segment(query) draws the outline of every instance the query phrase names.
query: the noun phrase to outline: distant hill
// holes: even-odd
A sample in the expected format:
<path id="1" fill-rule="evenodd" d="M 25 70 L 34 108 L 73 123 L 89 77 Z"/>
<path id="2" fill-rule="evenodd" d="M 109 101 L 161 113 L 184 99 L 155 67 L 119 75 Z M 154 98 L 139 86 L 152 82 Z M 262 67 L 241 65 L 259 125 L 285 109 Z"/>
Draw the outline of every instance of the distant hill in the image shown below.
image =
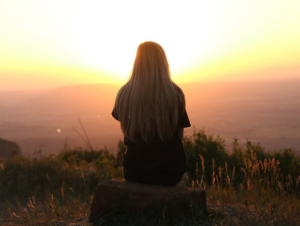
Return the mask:
<path id="1" fill-rule="evenodd" d="M 31 98 L 39 95 L 48 91 L 44 90 L 35 90 L 33 91 L 0 91 L 0 107 L 2 107 L 11 106 L 20 102 Z"/>
<path id="2" fill-rule="evenodd" d="M 19 146 L 14 142 L 3 139 L 0 138 L 0 158 L 4 158 L 6 159 L 11 157 L 20 155 L 21 154 L 21 150 Z"/>
<path id="3" fill-rule="evenodd" d="M 300 119 L 299 115 L 300 109 L 300 79 L 293 80 L 261 82 L 235 83 L 207 83 L 179 84 L 185 94 L 187 111 L 192 125 L 199 129 L 205 127 L 207 134 L 219 135 L 225 140 L 227 145 L 231 145 L 233 138 L 237 138 L 244 142 L 248 139 L 255 143 L 260 142 L 269 151 L 292 147 L 296 152 L 300 150 Z M 79 116 L 94 146 L 101 147 L 107 145 L 112 147 L 116 145 L 117 140 L 122 139 L 119 123 L 111 117 L 111 113 L 117 92 L 121 85 L 92 84 L 94 85 L 77 85 L 58 88 L 38 93 L 28 98 L 22 98 L 10 105 L 2 108 L 0 112 L 0 136 L 20 142 L 22 150 L 29 150 L 44 144 L 44 148 L 51 147 L 48 152 L 55 152 L 56 145 L 66 139 L 75 145 L 85 145 L 74 129 L 82 133 L 78 120 Z M 193 131 L 192 127 L 185 131 L 190 135 Z"/>
<path id="4" fill-rule="evenodd" d="M 76 85 L 58 88 L 44 92 L 43 92 L 20 101 L 13 104 L 8 108 L 8 112 L 11 112 L 7 116 L 9 117 L 11 113 L 17 113 L 23 115 L 27 113 L 27 117 L 42 118 L 46 116 L 58 116 L 67 115 L 79 117 L 83 114 L 93 112 L 102 112 L 110 106 L 112 106 L 117 91 L 120 86 L 114 85 Z"/>

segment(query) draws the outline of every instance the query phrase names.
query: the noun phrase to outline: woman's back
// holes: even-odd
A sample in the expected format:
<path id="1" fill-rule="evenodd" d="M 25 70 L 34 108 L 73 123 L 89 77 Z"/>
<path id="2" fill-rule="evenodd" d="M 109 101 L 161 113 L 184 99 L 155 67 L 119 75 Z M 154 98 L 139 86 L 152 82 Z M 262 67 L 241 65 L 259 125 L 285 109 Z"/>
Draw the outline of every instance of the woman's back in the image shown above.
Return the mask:
<path id="1" fill-rule="evenodd" d="M 124 172 L 124 176 L 126 180 L 144 183 L 172 185 L 180 179 L 186 168 L 186 159 L 182 144 L 182 131 L 184 127 L 189 127 L 190 123 L 185 108 L 185 102 L 184 95 L 181 89 L 171 80 L 168 62 L 165 54 L 161 46 L 153 42 L 146 42 L 141 44 L 138 48 L 131 77 L 127 83 L 118 92 L 114 108 L 112 114 L 114 118 L 120 121 L 122 131 L 124 135 L 124 143 L 128 147 L 123 160 Z M 170 181 L 165 181 L 167 176 Z"/>

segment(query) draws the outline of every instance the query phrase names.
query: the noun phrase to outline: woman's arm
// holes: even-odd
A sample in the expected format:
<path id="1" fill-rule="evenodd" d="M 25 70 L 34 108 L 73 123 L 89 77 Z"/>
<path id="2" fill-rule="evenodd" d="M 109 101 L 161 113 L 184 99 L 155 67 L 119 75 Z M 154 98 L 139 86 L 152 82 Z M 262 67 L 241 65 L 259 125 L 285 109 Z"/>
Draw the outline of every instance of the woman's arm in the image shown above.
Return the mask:
<path id="1" fill-rule="evenodd" d="M 184 129 L 185 128 L 179 128 L 178 131 L 179 137 L 181 141 L 183 139 Z"/>

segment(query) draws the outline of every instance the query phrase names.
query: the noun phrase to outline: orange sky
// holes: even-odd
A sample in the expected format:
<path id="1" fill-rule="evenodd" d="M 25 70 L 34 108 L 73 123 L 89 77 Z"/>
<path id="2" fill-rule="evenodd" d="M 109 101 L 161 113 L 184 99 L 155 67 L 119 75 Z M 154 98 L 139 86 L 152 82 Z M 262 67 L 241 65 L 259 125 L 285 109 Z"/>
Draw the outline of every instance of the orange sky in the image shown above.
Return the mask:
<path id="1" fill-rule="evenodd" d="M 219 81 L 228 80 L 232 81 L 300 77 L 300 1 L 296 0 L 258 0 L 224 1 L 220 0 L 204 1 L 159 1 L 103 1 L 55 0 L 48 1 L 32 0 L 27 1 L 19 0 L 0 1 L 0 90 L 29 89 L 51 88 L 70 84 L 87 83 L 124 83 L 128 77 L 134 58 L 136 49 L 140 42 L 151 40 L 160 43 L 166 51 L 171 67 L 173 77 L 176 82 Z"/>

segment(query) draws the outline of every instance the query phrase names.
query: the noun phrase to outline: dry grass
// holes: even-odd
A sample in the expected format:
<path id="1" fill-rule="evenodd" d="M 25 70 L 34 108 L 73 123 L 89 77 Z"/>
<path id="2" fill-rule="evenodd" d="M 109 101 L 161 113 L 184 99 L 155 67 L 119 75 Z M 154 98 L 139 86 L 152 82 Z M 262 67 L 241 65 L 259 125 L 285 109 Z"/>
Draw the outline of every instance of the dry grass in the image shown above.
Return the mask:
<path id="1" fill-rule="evenodd" d="M 212 163 L 213 171 L 211 177 L 212 185 L 207 185 L 203 179 L 205 174 L 199 175 L 199 166 L 195 167 L 198 174 L 198 178 L 192 182 L 192 187 L 206 189 L 207 193 L 209 209 L 212 211 L 218 211 L 224 215 L 224 221 L 225 225 L 300 225 L 300 192 L 299 188 L 300 176 L 292 178 L 290 174 L 283 181 L 280 175 L 280 161 L 273 159 L 258 160 L 251 151 L 251 158 L 244 158 L 244 167 L 241 168 L 244 174 L 244 181 L 237 187 L 231 182 L 234 181 L 235 168 L 229 175 L 226 162 L 217 169 L 214 169 L 214 159 Z M 200 156 L 202 171 L 204 173 L 204 158 Z"/>
<path id="2" fill-rule="evenodd" d="M 81 150 L 75 150 L 56 157 L 42 157 L 35 159 L 17 159 L 0 161 L 0 225 L 92 225 L 87 221 L 93 195 L 95 191 L 96 184 L 100 181 L 109 179 L 120 174 L 120 169 L 116 161 L 121 155 L 114 159 L 107 151 L 97 152 L 88 152 Z M 253 151 L 243 159 L 240 168 L 230 168 L 229 163 L 225 162 L 217 166 L 214 157 L 209 164 L 202 155 L 198 155 L 195 171 L 195 178 L 191 179 L 187 174 L 183 184 L 196 188 L 206 189 L 208 202 L 208 215 L 204 218 L 196 209 L 191 211 L 184 221 L 174 225 L 268 225 L 272 226 L 283 225 L 300 225 L 300 176 L 282 175 L 281 163 L 274 158 L 258 159 Z M 139 216 L 122 213 L 116 216 L 113 225 L 121 225 L 125 218 L 129 225 L 170 225 L 166 216 Z M 110 225 L 102 221 L 98 225 Z M 240 178 L 238 184 L 236 179 L 238 175 Z"/>

